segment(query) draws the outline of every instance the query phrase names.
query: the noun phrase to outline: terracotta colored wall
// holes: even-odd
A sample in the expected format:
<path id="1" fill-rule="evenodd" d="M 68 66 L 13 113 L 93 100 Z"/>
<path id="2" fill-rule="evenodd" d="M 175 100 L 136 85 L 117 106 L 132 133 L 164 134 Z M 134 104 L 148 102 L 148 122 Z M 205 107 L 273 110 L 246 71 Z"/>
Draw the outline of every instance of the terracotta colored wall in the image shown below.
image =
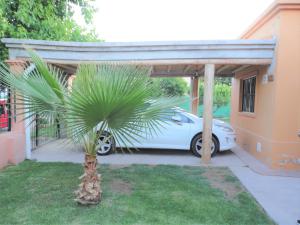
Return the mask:
<path id="1" fill-rule="evenodd" d="M 300 9 L 298 10 L 288 10 L 280 12 L 282 26 L 280 26 L 280 44 L 278 47 L 277 66 L 276 77 L 276 91 L 275 96 L 276 102 L 274 110 L 274 122 L 273 137 L 274 141 L 273 146 L 273 167 L 297 168 L 300 169 L 300 138 L 297 134 L 300 129 L 299 118 L 300 96 Z"/>
<path id="2" fill-rule="evenodd" d="M 17 164 L 21 162 L 25 159 L 25 128 L 24 123 L 22 120 L 22 116 L 18 115 L 17 118 L 16 116 L 17 120 L 15 123 L 13 118 L 12 121 L 11 131 L 7 132 L 1 132 L 0 135 L 0 169 L 4 167 L 9 164 Z M 15 70 L 16 72 L 22 70 L 22 61 L 10 61 L 9 64 L 10 62 L 11 69 Z M 13 109 L 12 112 L 12 117 L 14 117 L 13 113 Z"/>
<path id="3" fill-rule="evenodd" d="M 266 68 L 257 68 L 257 70 L 247 71 L 249 72 L 239 73 L 233 81 L 232 96 L 232 105 L 231 122 L 235 129 L 237 133 L 237 141 L 240 146 L 252 154 L 265 163 L 270 166 L 272 162 L 271 162 L 270 158 L 272 157 L 272 141 L 273 119 L 272 115 L 273 111 L 274 99 L 274 83 L 270 82 L 266 84 L 262 85 L 263 76 L 266 72 Z M 249 76 L 255 74 L 257 75 L 256 80 L 256 87 L 255 110 L 254 114 L 240 112 L 240 91 L 241 79 L 246 78 Z M 256 147 L 257 143 L 261 143 L 261 151 L 256 151 Z"/>
<path id="4" fill-rule="evenodd" d="M 4 132 L 0 133 L 0 169 L 4 167 L 9 164 L 17 164 L 25 159 L 25 132 L 24 125 L 23 121 L 18 123 L 13 123 L 12 126 L 12 131 L 8 132 Z"/>
<path id="5" fill-rule="evenodd" d="M 8 135 L 5 133 L 1 133 L 0 136 L 0 147 L 1 145 L 0 150 L 0 169 L 7 165 L 8 163 L 8 150 L 7 148 L 8 144 L 7 140 L 8 142 L 9 135 Z"/>
<path id="6" fill-rule="evenodd" d="M 281 9 L 264 23 L 259 22 L 243 37 L 249 39 L 264 39 L 276 36 L 278 43 L 276 53 L 276 65 L 274 73 L 274 80 L 264 84 L 262 83 L 263 76 L 266 72 L 266 68 L 258 68 L 255 109 L 254 115 L 248 116 L 239 112 L 240 84 L 240 78 L 247 76 L 251 71 L 241 73 L 236 75 L 233 82 L 232 99 L 232 111 L 231 120 L 233 125 L 236 129 L 238 135 L 237 139 L 239 144 L 257 158 L 272 168 L 300 169 L 300 138 L 296 135 L 300 129 L 300 1 L 298 1 L 299 5 L 299 9 Z M 261 151 L 257 151 L 256 147 L 257 143 L 261 143 Z"/>

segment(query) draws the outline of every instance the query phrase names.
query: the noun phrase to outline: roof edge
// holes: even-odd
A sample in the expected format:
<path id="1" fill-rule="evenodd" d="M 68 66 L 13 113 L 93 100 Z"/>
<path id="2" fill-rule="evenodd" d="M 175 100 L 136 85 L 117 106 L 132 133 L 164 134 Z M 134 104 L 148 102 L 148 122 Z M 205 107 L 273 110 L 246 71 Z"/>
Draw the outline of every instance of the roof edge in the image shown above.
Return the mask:
<path id="1" fill-rule="evenodd" d="M 130 47 L 153 46 L 186 46 L 209 45 L 250 45 L 255 44 L 260 45 L 264 45 L 275 44 L 274 40 L 270 39 L 264 40 L 248 40 L 242 39 L 224 40 L 200 40 L 178 41 L 152 41 L 130 42 L 74 42 L 60 41 L 40 40 L 26 39 L 6 38 L 2 38 L 1 41 L 3 43 L 8 47 L 17 46 L 21 47 L 28 46 L 34 46 L 38 48 L 40 46 L 46 46 L 53 47 L 57 46 L 62 47 Z"/>
<path id="2" fill-rule="evenodd" d="M 282 10 L 300 10 L 300 0 L 276 0 L 258 17 L 252 25 L 251 25 L 244 31 L 240 37 L 242 39 L 246 39 L 250 37 L 250 36 L 267 22 L 275 16 Z"/>

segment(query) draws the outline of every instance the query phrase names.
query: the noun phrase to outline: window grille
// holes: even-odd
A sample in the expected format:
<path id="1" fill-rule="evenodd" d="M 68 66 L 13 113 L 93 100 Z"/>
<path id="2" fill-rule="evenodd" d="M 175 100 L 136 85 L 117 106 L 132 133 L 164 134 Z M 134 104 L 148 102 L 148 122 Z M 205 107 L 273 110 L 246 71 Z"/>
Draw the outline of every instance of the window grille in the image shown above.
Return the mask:
<path id="1" fill-rule="evenodd" d="M 241 111 L 243 112 L 247 112 L 254 113 L 255 107 L 255 96 L 256 80 L 256 76 L 252 77 L 242 80 L 242 104 Z"/>

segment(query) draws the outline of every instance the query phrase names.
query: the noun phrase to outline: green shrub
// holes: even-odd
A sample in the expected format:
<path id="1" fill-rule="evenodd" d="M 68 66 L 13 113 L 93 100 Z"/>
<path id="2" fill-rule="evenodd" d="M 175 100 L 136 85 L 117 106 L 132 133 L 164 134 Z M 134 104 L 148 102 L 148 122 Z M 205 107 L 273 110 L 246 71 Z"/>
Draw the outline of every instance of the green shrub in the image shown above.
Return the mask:
<path id="1" fill-rule="evenodd" d="M 154 97 L 163 96 L 181 96 L 185 95 L 188 91 L 188 86 L 186 81 L 182 78 L 177 77 L 175 78 L 152 78 L 151 81 L 150 85 L 153 85 L 154 90 L 155 89 L 154 93 Z"/>

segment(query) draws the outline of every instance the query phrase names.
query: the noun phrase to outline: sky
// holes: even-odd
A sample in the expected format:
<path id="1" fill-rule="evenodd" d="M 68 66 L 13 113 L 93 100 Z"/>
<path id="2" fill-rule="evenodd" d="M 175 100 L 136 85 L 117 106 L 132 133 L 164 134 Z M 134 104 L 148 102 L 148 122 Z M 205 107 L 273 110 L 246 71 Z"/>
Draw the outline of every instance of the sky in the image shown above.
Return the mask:
<path id="1" fill-rule="evenodd" d="M 274 0 L 147 0 L 96 0 L 95 5 L 98 10 L 94 16 L 93 26 L 95 27 L 100 39 L 111 42 L 118 41 L 155 41 L 178 40 L 198 40 L 221 39 L 236 39 L 256 20 Z M 78 22 L 81 23 L 81 19 L 76 12 L 75 17 Z"/>

